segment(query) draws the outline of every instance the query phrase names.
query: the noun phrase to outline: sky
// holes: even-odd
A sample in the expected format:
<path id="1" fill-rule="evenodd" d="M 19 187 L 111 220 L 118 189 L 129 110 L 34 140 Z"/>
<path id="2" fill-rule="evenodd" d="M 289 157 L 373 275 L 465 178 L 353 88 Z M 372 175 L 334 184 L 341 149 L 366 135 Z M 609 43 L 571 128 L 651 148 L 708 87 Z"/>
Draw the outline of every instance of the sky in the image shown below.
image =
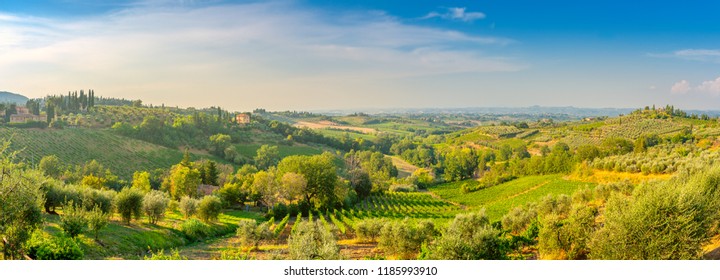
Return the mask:
<path id="1" fill-rule="evenodd" d="M 720 1 L 584 1 L 558 0 L 536 1 L 501 0 L 447 1 L 394 1 L 380 0 L 352 1 L 308 0 L 255 1 L 187 0 L 98 1 L 90 0 L 0 0 L 0 91 L 9 91 L 35 98 L 91 88 L 100 96 L 140 99 L 149 104 L 198 108 L 213 106 L 242 111 L 264 108 L 270 110 L 315 110 L 389 108 L 432 108 L 556 106 L 632 108 L 670 104 L 682 109 L 720 110 Z"/>

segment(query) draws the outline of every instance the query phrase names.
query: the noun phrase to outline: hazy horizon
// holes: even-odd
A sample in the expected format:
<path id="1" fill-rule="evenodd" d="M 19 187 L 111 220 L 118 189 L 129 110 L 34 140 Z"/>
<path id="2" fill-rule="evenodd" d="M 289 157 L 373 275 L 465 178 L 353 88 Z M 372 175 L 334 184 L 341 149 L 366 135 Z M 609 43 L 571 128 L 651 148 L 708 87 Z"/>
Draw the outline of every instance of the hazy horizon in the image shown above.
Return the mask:
<path id="1" fill-rule="evenodd" d="M 649 7 L 624 1 L 557 1 L 552 5 L 530 1 L 481 2 L 473 1 L 413 2 L 413 6 L 393 1 L 338 2 L 321 0 L 275 1 L 174 1 L 158 0 L 101 2 L 91 1 L 36 0 L 0 2 L 0 89 L 35 98 L 93 88 L 99 96 L 141 99 L 150 104 L 199 108 L 216 106 L 244 112 L 259 108 L 275 111 L 293 110 L 314 111 L 410 108 L 528 107 L 629 108 L 670 104 L 686 110 L 717 110 L 720 103 L 720 38 L 717 27 L 720 21 L 714 14 L 720 4 L 709 1 L 686 5 L 655 3 Z"/>

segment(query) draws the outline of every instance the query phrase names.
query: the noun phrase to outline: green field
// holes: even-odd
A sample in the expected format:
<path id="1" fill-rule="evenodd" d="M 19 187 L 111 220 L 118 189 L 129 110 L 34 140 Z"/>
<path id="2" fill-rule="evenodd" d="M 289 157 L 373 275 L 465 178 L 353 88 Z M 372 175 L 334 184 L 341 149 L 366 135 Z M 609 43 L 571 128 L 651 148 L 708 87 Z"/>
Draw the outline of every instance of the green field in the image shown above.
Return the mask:
<path id="1" fill-rule="evenodd" d="M 593 184 L 564 180 L 561 175 L 546 175 L 542 176 L 529 176 L 518 179 L 495 186 L 469 193 L 464 193 L 459 189 L 464 184 L 468 184 L 473 185 L 478 183 L 474 180 L 468 180 L 444 184 L 431 188 L 431 191 L 446 200 L 474 208 L 485 208 L 488 215 L 491 220 L 496 220 L 500 218 L 515 206 L 520 206 L 530 202 L 537 202 L 543 197 L 548 195 L 571 194 L 577 190 L 587 186 L 592 187 Z"/>
<path id="2" fill-rule="evenodd" d="M 131 178 L 134 171 L 141 170 L 152 170 L 158 168 L 168 168 L 182 160 L 183 152 L 142 141 L 120 136 L 107 129 L 87 129 L 83 128 L 67 129 L 24 129 L 0 128 L 0 138 L 12 140 L 11 150 L 22 150 L 18 155 L 31 164 L 37 164 L 43 156 L 56 154 L 64 164 L 79 165 L 92 160 L 96 160 L 114 173 L 125 179 Z M 194 158 L 209 158 L 225 164 L 225 160 L 206 155 L 195 155 Z"/>

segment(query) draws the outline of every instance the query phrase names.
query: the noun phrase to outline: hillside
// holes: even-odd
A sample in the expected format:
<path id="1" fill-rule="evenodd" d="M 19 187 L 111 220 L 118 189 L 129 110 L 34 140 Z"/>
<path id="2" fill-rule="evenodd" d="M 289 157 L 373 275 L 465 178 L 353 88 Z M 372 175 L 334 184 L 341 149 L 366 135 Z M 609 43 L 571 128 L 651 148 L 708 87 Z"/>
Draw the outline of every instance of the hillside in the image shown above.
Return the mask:
<path id="1" fill-rule="evenodd" d="M 28 98 L 22 95 L 5 91 L 0 91 L 0 103 L 12 103 L 24 105 L 28 100 Z"/>
<path id="2" fill-rule="evenodd" d="M 15 150 L 21 150 L 19 157 L 26 160 L 31 164 L 37 164 L 42 157 L 48 155 L 56 155 L 64 163 L 70 165 L 80 165 L 92 160 L 96 160 L 114 173 L 125 179 L 131 178 L 134 171 L 141 170 L 149 171 L 158 168 L 167 168 L 179 162 L 183 156 L 183 152 L 142 141 L 121 136 L 105 129 L 26 129 L 0 128 L 0 139 L 11 139 L 12 143 L 11 148 Z M 195 158 L 210 158 L 220 162 L 226 162 L 221 159 L 207 155 L 194 154 Z"/>

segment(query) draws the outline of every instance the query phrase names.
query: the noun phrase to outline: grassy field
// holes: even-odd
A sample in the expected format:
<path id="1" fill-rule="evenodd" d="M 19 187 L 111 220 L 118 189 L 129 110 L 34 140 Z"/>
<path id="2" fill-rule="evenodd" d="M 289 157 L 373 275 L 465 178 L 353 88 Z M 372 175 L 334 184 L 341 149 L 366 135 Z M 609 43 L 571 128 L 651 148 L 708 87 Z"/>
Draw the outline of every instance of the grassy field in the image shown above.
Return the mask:
<path id="1" fill-rule="evenodd" d="M 100 243 L 96 242 L 88 233 L 79 235 L 79 240 L 82 248 L 85 253 L 84 259 L 141 259 L 145 256 L 162 249 L 167 252 L 172 248 L 187 246 L 193 246 L 198 243 L 211 242 L 218 238 L 234 234 L 240 219 L 254 219 L 260 221 L 264 220 L 263 216 L 255 212 L 233 210 L 226 211 L 220 215 L 217 221 L 208 225 L 210 229 L 210 237 L 198 242 L 193 242 L 187 239 L 179 229 L 184 220 L 179 212 L 168 212 L 165 219 L 156 225 L 149 224 L 146 219 L 135 221 L 128 225 L 120 221 L 118 217 L 114 217 L 105 229 L 101 230 L 99 234 Z M 59 224 L 59 217 L 55 215 L 45 215 L 45 232 L 52 235 L 58 235 L 62 233 Z"/>
<path id="2" fill-rule="evenodd" d="M 116 174 L 125 179 L 130 179 L 134 171 L 141 170 L 152 170 L 158 168 L 168 168 L 182 159 L 183 152 L 142 141 L 117 135 L 106 129 L 86 129 L 82 128 L 68 129 L 26 129 L 0 128 L 0 138 L 12 140 L 11 150 L 22 150 L 18 155 L 31 164 L 38 164 L 42 157 L 48 155 L 57 155 L 63 163 L 75 165 L 83 164 L 94 159 Z M 208 155 L 194 155 L 195 158 L 209 158 L 225 164 L 224 160 Z"/>
<path id="3" fill-rule="evenodd" d="M 463 193 L 459 188 L 464 184 L 468 184 L 473 185 L 478 183 L 474 180 L 468 180 L 444 184 L 431 188 L 431 192 L 446 200 L 464 205 L 473 208 L 486 208 L 486 212 L 491 220 L 496 220 L 500 218 L 515 206 L 523 205 L 529 202 L 535 202 L 548 195 L 571 194 L 577 190 L 586 187 L 593 187 L 594 183 L 586 183 L 566 180 L 560 175 L 544 175 L 542 176 L 529 176 L 518 179 L 495 186 L 469 193 Z"/>

